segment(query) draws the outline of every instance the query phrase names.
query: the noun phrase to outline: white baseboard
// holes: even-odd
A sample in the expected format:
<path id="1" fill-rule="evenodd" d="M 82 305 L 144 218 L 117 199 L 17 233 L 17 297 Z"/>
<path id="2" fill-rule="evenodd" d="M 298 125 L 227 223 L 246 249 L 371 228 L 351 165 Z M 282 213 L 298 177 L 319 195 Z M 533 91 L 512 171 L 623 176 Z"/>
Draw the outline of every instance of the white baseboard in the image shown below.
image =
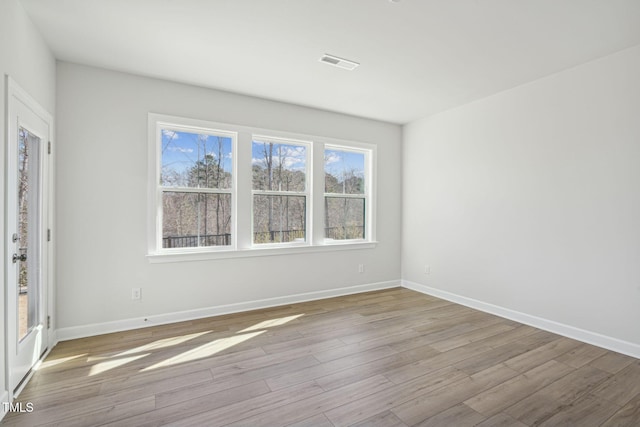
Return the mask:
<path id="1" fill-rule="evenodd" d="M 410 281 L 402 280 L 402 286 L 409 289 L 469 307 L 554 333 L 570 338 L 600 347 L 637 358 L 640 358 L 640 345 L 568 325 L 531 315 L 481 301 L 448 292 Z"/>
<path id="2" fill-rule="evenodd" d="M 0 396 L 0 422 L 8 412 L 3 408 L 7 407 L 7 404 L 10 403 L 9 400 L 9 394 L 7 390 L 4 390 Z"/>
<path id="3" fill-rule="evenodd" d="M 135 318 L 109 322 L 62 328 L 57 330 L 57 340 L 61 341 L 147 327 L 215 316 L 296 303 L 365 292 L 386 289 L 400 286 L 400 280 L 396 280 L 348 287 L 292 295 L 211 307 L 199 309 L 155 315 L 151 315 L 145 318 Z"/>

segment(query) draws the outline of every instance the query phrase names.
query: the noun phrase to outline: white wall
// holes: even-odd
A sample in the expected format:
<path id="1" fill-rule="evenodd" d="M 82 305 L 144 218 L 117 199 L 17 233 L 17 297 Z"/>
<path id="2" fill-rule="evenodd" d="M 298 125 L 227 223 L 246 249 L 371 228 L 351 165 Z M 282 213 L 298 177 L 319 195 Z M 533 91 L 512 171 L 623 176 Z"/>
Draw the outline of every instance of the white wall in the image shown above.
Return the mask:
<path id="1" fill-rule="evenodd" d="M 0 246 L 0 265 L 3 287 L 0 297 L 0 305 L 2 312 L 0 319 L 0 364 L 0 400 L 4 398 L 7 387 L 5 376 L 6 371 L 5 358 L 5 302 L 6 288 L 5 263 L 9 257 L 5 254 L 5 246 L 7 239 L 5 227 L 5 154 L 6 146 L 5 75 L 9 75 L 47 110 L 53 114 L 55 105 L 55 62 L 53 57 L 42 38 L 33 25 L 17 0 L 0 0 L 0 77 L 2 81 L 0 85 L 0 163 L 2 170 L 0 177 L 0 186 L 2 193 L 0 200 L 0 227 L 2 231 L 2 240 Z"/>
<path id="2" fill-rule="evenodd" d="M 265 100 L 61 62 L 57 70 L 57 206 L 58 230 L 57 250 L 58 322 L 62 337 L 78 334 L 83 325 L 100 324 L 176 312 L 360 285 L 392 281 L 400 284 L 400 160 L 401 130 L 399 126 Z M 375 249 L 178 263 L 150 264 L 146 258 L 147 238 L 147 116 L 150 112 L 372 143 L 378 146 L 378 245 Z M 142 287 L 142 302 L 131 301 L 131 287 Z M 358 263 L 365 263 L 365 274 L 358 274 Z M 116 323 L 113 328 L 132 324 Z"/>
<path id="3" fill-rule="evenodd" d="M 403 218 L 402 275 L 409 285 L 423 285 L 468 299 L 474 300 L 592 333 L 595 342 L 599 333 L 614 340 L 602 339 L 610 345 L 615 339 L 625 341 L 627 352 L 640 351 L 640 157 L 640 47 L 636 47 L 407 125 L 404 130 L 403 155 Z M 424 264 L 431 265 L 431 275 L 424 274 Z"/>

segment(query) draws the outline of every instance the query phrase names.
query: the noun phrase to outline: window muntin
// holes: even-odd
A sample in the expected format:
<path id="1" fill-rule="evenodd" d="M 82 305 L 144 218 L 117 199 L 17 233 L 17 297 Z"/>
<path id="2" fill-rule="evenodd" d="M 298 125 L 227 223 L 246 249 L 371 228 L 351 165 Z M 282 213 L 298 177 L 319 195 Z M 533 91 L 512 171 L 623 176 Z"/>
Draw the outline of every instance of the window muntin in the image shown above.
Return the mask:
<path id="1" fill-rule="evenodd" d="M 161 245 L 161 249 L 212 247 L 231 247 L 233 242 L 232 230 L 233 150 L 235 133 L 165 124 L 158 124 L 160 151 L 160 174 L 159 178 Z"/>
<path id="2" fill-rule="evenodd" d="M 367 236 L 367 217 L 366 213 L 368 201 L 368 170 L 367 163 L 369 152 L 365 150 L 355 150 L 342 147 L 334 147 L 326 146 L 324 154 L 325 191 L 324 208 L 325 227 L 324 234 L 326 240 L 364 240 Z"/>
<path id="3" fill-rule="evenodd" d="M 252 210 L 253 244 L 303 243 L 307 241 L 308 180 L 307 174 L 308 166 L 309 146 L 305 143 L 298 143 L 293 141 L 259 137 L 254 137 L 252 141 Z"/>

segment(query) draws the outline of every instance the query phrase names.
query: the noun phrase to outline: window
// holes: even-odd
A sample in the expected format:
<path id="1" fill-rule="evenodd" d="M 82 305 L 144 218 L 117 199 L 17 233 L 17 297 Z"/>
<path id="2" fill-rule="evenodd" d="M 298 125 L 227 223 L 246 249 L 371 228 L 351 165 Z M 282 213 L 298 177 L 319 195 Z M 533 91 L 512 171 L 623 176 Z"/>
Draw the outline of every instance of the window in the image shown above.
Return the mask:
<path id="1" fill-rule="evenodd" d="M 176 117 L 149 113 L 149 226 L 148 253 L 150 262 L 165 262 L 363 248 L 375 246 L 375 161 L 375 146 L 368 144 Z"/>
<path id="2" fill-rule="evenodd" d="M 195 129 L 160 122 L 157 129 L 161 147 L 160 160 L 159 193 L 160 203 L 161 249 L 209 247 L 231 247 L 233 240 L 232 229 L 233 165 L 232 159 L 235 134 L 211 129 Z"/>
<path id="3" fill-rule="evenodd" d="M 254 137 L 252 143 L 253 237 L 253 244 L 300 242 L 305 242 L 307 238 L 307 202 L 308 196 L 307 181 L 307 145 L 303 144 L 260 137 Z"/>
<path id="4" fill-rule="evenodd" d="M 351 150 L 335 147 L 326 147 L 324 152 L 325 192 L 324 202 L 325 240 L 339 240 L 366 239 L 366 230 L 367 190 L 367 171 L 366 164 L 367 152 L 360 150 Z"/>

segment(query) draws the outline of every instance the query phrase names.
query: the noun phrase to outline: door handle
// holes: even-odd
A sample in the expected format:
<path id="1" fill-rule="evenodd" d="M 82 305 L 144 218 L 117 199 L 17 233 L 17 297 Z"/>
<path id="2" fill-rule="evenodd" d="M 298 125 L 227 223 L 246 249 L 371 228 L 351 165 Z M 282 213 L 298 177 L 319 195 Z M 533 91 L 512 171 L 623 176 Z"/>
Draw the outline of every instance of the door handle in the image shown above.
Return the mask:
<path id="1" fill-rule="evenodd" d="M 15 263 L 18 261 L 24 262 L 27 261 L 27 256 L 26 254 L 16 255 L 18 254 L 13 254 L 12 258 L 12 262 Z"/>

